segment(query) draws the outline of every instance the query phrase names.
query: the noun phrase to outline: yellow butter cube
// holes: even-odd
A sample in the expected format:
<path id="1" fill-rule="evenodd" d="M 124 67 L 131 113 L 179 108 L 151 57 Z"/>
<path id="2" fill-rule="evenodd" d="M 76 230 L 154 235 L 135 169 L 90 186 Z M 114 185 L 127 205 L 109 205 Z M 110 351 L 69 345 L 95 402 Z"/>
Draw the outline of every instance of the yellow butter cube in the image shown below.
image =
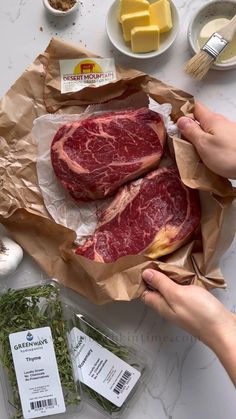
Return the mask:
<path id="1" fill-rule="evenodd" d="M 131 40 L 131 31 L 134 27 L 139 26 L 145 26 L 150 25 L 150 16 L 149 11 L 143 11 L 141 12 L 133 13 L 122 15 L 121 20 L 124 38 L 126 42 Z"/>
<path id="2" fill-rule="evenodd" d="M 148 26 L 142 26 L 134 27 L 131 31 L 131 47 L 133 52 L 136 53 L 144 53 L 152 51 L 159 49 L 160 41 L 160 31 L 157 25 L 150 25 Z"/>
<path id="3" fill-rule="evenodd" d="M 136 13 L 142 11 L 148 11 L 149 9 L 150 4 L 149 1 L 145 0 L 120 0 L 119 15 L 119 20 L 121 23 L 121 16 L 125 14 L 134 13 Z"/>
<path id="4" fill-rule="evenodd" d="M 158 1 L 150 5 L 149 9 L 150 15 L 150 21 L 151 25 L 156 25 L 160 28 L 160 33 L 167 32 L 172 28 L 172 22 L 171 9 L 170 4 L 168 0 L 158 0 Z"/>

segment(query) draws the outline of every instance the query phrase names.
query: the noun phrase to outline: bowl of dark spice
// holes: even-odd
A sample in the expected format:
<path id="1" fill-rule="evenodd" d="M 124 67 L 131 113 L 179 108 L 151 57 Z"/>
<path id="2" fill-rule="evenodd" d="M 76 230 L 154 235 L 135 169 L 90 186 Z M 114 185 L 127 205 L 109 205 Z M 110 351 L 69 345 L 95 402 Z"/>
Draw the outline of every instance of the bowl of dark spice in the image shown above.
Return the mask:
<path id="1" fill-rule="evenodd" d="M 52 14 L 56 16 L 64 16 L 69 14 L 75 11 L 79 5 L 79 1 L 77 0 L 43 0 L 44 5 L 47 11 Z"/>

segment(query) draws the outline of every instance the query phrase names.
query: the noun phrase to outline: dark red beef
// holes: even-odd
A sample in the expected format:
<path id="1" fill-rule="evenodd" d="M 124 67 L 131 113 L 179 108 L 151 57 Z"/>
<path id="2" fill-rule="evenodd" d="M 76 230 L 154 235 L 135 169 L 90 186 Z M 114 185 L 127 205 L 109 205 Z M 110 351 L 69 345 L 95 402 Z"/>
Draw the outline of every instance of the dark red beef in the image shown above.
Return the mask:
<path id="1" fill-rule="evenodd" d="M 93 236 L 88 238 L 84 245 L 77 248 L 76 253 L 93 260 L 107 263 L 113 262 L 122 256 L 129 255 L 144 254 L 152 258 L 157 258 L 173 251 L 181 246 L 192 234 L 200 222 L 200 208 L 198 192 L 189 188 L 183 184 L 175 167 L 158 169 L 141 178 L 122 187 L 106 210 L 99 214 L 97 228 Z"/>
<path id="2" fill-rule="evenodd" d="M 159 114 L 146 108 L 140 108 L 123 111 L 106 113 L 93 115 L 85 119 L 62 126 L 57 132 L 52 142 L 51 151 L 51 159 L 55 174 L 65 188 L 76 201 L 90 201 L 113 195 L 118 189 L 122 185 L 157 167 L 163 152 L 166 133 L 163 121 Z"/>

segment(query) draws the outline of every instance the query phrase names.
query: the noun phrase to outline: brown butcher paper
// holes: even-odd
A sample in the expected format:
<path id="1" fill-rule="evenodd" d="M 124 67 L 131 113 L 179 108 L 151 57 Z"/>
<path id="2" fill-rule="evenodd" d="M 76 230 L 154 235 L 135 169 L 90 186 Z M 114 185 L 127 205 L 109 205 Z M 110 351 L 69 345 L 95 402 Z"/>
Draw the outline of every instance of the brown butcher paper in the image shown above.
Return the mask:
<path id="1" fill-rule="evenodd" d="M 59 282 L 72 289 L 96 303 L 100 304 L 116 300 L 131 300 L 139 297 L 144 289 L 141 273 L 144 268 L 151 266 L 169 275 L 174 281 L 185 284 L 194 283 L 208 287 L 225 287 L 226 285 L 219 269 L 219 260 L 234 238 L 236 217 L 233 201 L 236 194 L 229 181 L 214 174 L 204 166 L 192 145 L 186 141 L 176 138 L 170 140 L 182 180 L 188 186 L 199 190 L 202 209 L 201 227 L 190 242 L 173 253 L 154 262 L 143 256 L 126 256 L 111 264 L 105 264 L 91 261 L 74 253 L 75 232 L 55 222 L 47 211 L 38 184 L 36 168 L 36 143 L 31 131 L 35 118 L 48 113 L 60 113 L 64 114 L 81 113 L 89 105 L 111 101 L 125 99 L 136 92 L 142 91 L 161 104 L 169 102 L 172 106 L 172 120 L 176 121 L 181 115 L 191 114 L 194 103 L 193 97 L 187 93 L 164 83 L 137 70 L 116 66 L 117 81 L 101 87 L 88 87 L 76 93 L 60 94 L 60 84 L 59 59 L 70 59 L 95 56 L 89 52 L 81 50 L 77 46 L 54 38 L 44 53 L 38 56 L 9 90 L 0 102 L 0 222 L 8 228 L 15 239 L 35 260 L 50 277 L 57 278 Z"/>

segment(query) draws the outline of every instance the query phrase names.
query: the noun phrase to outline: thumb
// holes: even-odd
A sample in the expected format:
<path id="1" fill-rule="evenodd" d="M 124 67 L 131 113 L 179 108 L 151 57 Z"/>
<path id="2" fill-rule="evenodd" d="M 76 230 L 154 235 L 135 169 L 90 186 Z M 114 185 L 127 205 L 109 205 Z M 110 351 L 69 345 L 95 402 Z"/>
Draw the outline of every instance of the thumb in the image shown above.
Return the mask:
<path id="1" fill-rule="evenodd" d="M 204 131 L 202 129 L 198 123 L 192 119 L 188 117 L 180 117 L 177 122 L 177 126 L 181 132 L 182 135 L 188 140 L 196 146 L 196 148 L 197 148 L 200 141 L 206 139 L 208 140 L 209 134 L 208 134 Z"/>
<path id="2" fill-rule="evenodd" d="M 180 287 L 180 285 L 176 284 L 168 277 L 164 274 L 158 271 L 151 269 L 147 269 L 143 271 L 142 276 L 143 280 L 147 283 L 147 285 L 152 287 L 152 288 L 160 293 L 167 301 L 172 298 L 175 294 L 177 286 L 178 287 Z"/>

